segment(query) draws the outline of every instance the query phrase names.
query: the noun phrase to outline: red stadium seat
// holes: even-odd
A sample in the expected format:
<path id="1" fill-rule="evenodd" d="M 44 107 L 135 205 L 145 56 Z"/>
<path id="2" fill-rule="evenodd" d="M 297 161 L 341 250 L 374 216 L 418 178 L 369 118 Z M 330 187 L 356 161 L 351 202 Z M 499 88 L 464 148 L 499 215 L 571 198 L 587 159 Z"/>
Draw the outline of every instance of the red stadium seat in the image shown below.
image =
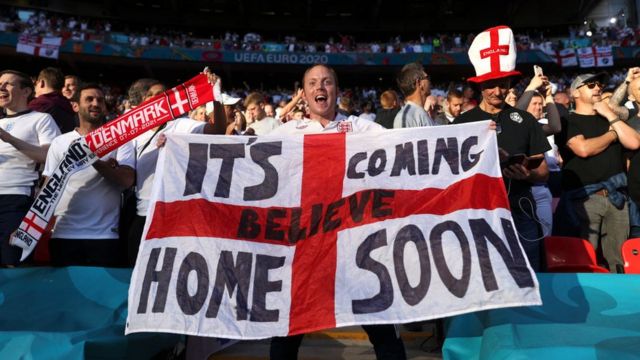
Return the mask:
<path id="1" fill-rule="evenodd" d="M 633 238 L 625 241 L 622 247 L 622 255 L 624 262 L 624 270 L 626 274 L 640 274 L 640 238 Z"/>
<path id="2" fill-rule="evenodd" d="M 564 273 L 569 272 L 598 273 L 609 273 L 608 269 L 602 267 L 597 264 L 595 250 L 589 241 L 580 238 L 556 236 L 550 236 L 545 238 L 545 244 L 544 242 L 546 256 L 547 268 L 548 272 L 560 272 Z"/>

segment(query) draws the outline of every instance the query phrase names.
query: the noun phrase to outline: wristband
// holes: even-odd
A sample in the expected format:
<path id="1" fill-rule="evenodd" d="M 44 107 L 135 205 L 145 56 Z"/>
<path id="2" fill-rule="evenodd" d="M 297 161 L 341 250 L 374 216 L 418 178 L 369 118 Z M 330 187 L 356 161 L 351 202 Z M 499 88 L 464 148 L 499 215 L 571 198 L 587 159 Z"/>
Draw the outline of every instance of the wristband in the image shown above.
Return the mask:
<path id="1" fill-rule="evenodd" d="M 615 134 L 616 138 L 614 141 L 616 141 L 620 138 L 619 137 L 616 131 L 612 129 L 612 130 L 607 131 L 609 132 L 613 132 Z"/>
<path id="2" fill-rule="evenodd" d="M 621 120 L 618 118 L 615 119 L 611 121 L 609 121 L 609 124 L 610 126 L 616 123 L 616 122 L 620 122 Z"/>

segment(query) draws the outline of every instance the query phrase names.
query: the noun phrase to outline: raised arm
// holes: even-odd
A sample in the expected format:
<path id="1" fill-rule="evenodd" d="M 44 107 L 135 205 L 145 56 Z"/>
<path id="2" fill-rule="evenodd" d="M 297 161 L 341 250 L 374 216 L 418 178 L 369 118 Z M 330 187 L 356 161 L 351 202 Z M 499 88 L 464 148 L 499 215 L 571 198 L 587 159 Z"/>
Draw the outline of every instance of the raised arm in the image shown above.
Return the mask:
<path id="1" fill-rule="evenodd" d="M 567 145 L 577 156 L 584 158 L 596 155 L 602 152 L 613 142 L 618 141 L 626 148 L 633 150 L 640 148 L 640 135 L 634 129 L 630 127 L 624 122 L 620 120 L 606 102 L 599 102 L 594 105 L 596 112 L 607 119 L 610 125 L 610 130 L 600 136 L 587 139 L 582 135 L 575 136 L 568 140 Z"/>
<path id="2" fill-rule="evenodd" d="M 520 110 L 527 111 L 527 109 L 533 97 L 533 96 L 536 92 L 536 90 L 526 90 L 518 100 L 515 107 Z"/>
<path id="3" fill-rule="evenodd" d="M 555 134 L 560 132 L 562 127 L 561 124 L 560 114 L 557 105 L 554 101 L 550 86 L 547 86 L 546 90 L 545 99 L 545 104 L 548 122 L 548 124 L 544 124 L 542 128 L 546 136 L 550 135 Z"/>
<path id="4" fill-rule="evenodd" d="M 220 101 L 221 97 L 222 82 L 221 78 L 212 72 L 207 66 L 203 72 L 207 75 L 208 81 L 213 86 L 214 96 L 217 100 L 213 102 L 213 118 L 205 124 L 203 131 L 206 134 L 225 134 L 227 126 L 227 121 L 223 106 Z"/>
<path id="5" fill-rule="evenodd" d="M 625 79 L 615 90 L 608 103 L 610 107 L 613 111 L 618 117 L 620 120 L 627 121 L 629 117 L 629 111 L 623 104 L 627 98 L 628 92 L 628 88 L 629 84 L 632 80 L 640 75 L 640 67 L 633 67 L 628 70 L 627 75 Z"/>
<path id="6" fill-rule="evenodd" d="M 617 114 L 611 109 L 607 103 L 602 101 L 595 104 L 594 107 L 597 113 L 609 120 L 610 128 L 616 134 L 617 138 L 624 147 L 631 150 L 635 150 L 640 148 L 640 134 L 619 118 Z"/>
<path id="7" fill-rule="evenodd" d="M 280 119 L 284 119 L 286 115 L 293 110 L 300 99 L 302 98 L 303 94 L 303 90 L 304 89 L 300 88 L 296 91 L 296 94 L 292 97 L 291 101 L 284 106 L 280 114 Z"/>
<path id="8" fill-rule="evenodd" d="M 227 121 L 223 106 L 221 102 L 214 101 L 213 116 L 212 121 L 207 121 L 203 130 L 203 133 L 208 134 L 225 134 L 227 127 Z"/>
<path id="9" fill-rule="evenodd" d="M 49 144 L 41 145 L 35 145 L 31 144 L 13 136 L 9 133 L 0 128 L 0 140 L 5 142 L 11 145 L 31 159 L 38 163 L 44 163 L 46 160 L 47 152 L 49 148 Z"/>

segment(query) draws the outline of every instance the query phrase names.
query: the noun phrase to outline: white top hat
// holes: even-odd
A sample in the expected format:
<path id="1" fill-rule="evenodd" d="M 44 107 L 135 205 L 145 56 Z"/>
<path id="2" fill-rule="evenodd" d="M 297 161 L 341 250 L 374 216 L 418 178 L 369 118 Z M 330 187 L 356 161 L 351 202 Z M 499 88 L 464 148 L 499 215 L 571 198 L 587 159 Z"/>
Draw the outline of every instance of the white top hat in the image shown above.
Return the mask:
<path id="1" fill-rule="evenodd" d="M 470 46 L 468 53 L 471 62 L 475 68 L 476 76 L 468 79 L 468 81 L 478 83 L 490 80 L 513 76 L 521 75 L 521 72 L 515 71 L 516 57 L 516 50 L 514 38 L 512 30 L 506 26 L 498 26 L 486 30 L 477 35 Z"/>

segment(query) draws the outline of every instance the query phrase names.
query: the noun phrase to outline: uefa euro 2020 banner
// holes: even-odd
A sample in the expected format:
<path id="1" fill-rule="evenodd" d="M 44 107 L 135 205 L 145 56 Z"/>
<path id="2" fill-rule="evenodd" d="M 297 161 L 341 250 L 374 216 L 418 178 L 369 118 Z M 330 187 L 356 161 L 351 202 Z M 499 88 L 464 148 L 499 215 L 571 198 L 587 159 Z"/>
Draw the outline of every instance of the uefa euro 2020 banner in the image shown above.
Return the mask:
<path id="1" fill-rule="evenodd" d="M 495 133 L 486 122 L 472 124 L 392 130 L 358 134 L 349 133 L 256 137 L 232 137 L 197 135 L 169 135 L 160 159 L 144 236 L 130 285 L 127 333 L 153 331 L 238 339 L 256 339 L 297 334 L 328 328 L 360 324 L 405 323 L 494 308 L 541 304 L 538 282 L 518 241 L 500 171 Z"/>

